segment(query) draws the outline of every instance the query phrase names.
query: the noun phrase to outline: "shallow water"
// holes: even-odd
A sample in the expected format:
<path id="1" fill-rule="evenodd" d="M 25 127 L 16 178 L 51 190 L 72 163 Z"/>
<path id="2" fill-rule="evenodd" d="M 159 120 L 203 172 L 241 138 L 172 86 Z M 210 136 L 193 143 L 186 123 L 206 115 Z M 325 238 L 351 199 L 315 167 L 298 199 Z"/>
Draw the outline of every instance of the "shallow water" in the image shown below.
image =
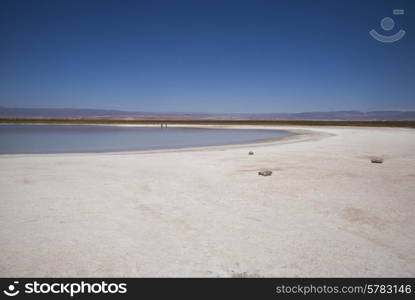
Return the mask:
<path id="1" fill-rule="evenodd" d="M 5 154 L 32 153 L 62 153 L 95 152 L 126 151 L 168 149 L 248 143 L 263 139 L 282 137 L 292 135 L 288 132 L 277 130 L 237 129 L 216 129 L 171 127 L 167 128 L 153 127 L 132 127 L 85 125 L 0 125 L 0 153 Z"/>

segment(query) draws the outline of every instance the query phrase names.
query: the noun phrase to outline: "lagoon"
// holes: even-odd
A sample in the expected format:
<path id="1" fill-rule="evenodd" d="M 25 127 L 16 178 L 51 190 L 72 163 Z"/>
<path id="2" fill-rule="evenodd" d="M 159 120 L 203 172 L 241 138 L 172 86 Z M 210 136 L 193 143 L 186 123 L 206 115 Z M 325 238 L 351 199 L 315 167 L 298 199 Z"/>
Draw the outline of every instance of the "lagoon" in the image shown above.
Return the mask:
<path id="1" fill-rule="evenodd" d="M 267 139 L 279 138 L 293 135 L 289 132 L 280 130 L 246 129 L 230 129 L 174 127 L 163 128 L 157 127 L 90 125 L 45 125 L 0 125 L 0 154 L 54 153 L 110 152 L 127 151 L 153 150 L 226 145 L 244 144 Z"/>

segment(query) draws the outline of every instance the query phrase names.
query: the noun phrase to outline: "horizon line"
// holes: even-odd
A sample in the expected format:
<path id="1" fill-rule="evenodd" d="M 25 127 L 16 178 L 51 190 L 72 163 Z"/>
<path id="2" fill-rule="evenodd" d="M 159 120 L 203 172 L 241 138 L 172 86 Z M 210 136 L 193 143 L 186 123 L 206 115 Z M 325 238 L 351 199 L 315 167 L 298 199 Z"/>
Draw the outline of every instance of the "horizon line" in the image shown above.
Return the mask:
<path id="1" fill-rule="evenodd" d="M 247 115 L 257 115 L 280 114 L 294 114 L 317 113 L 324 113 L 347 112 L 357 112 L 361 113 L 382 112 L 415 112 L 415 108 L 411 109 L 400 109 L 396 108 L 384 109 L 360 110 L 356 109 L 332 110 L 312 110 L 308 111 L 286 112 L 279 112 L 275 111 L 269 112 L 213 112 L 191 111 L 153 111 L 120 109 L 112 108 L 87 108 L 65 107 L 16 107 L 4 106 L 0 105 L 0 109 L 22 109 L 45 110 L 76 110 L 95 111 L 99 110 L 104 111 L 114 111 L 126 113 L 135 113 L 158 114 L 209 114 L 216 115 L 214 114 Z"/>

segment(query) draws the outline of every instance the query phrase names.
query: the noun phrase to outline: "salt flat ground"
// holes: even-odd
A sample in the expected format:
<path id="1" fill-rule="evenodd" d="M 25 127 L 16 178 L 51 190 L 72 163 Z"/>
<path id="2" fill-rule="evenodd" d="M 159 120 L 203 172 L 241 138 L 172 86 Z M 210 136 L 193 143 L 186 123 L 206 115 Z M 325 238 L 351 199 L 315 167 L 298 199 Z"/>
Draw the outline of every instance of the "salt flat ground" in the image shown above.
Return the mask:
<path id="1" fill-rule="evenodd" d="M 287 129 L 311 130 L 312 135 L 305 133 L 296 139 L 261 144 L 182 151 L 161 151 L 138 153 L 25 155 L 0 155 L 0 276 L 208 276 L 415 276 L 415 130 L 401 128 L 283 127 Z M 273 170 L 273 175 L 265 178 L 256 173 L 264 168 Z M 383 164 L 370 164 L 371 156 L 382 156 L 385 160 Z M 250 150 L 256 153 L 252 156 L 247 155 Z"/>

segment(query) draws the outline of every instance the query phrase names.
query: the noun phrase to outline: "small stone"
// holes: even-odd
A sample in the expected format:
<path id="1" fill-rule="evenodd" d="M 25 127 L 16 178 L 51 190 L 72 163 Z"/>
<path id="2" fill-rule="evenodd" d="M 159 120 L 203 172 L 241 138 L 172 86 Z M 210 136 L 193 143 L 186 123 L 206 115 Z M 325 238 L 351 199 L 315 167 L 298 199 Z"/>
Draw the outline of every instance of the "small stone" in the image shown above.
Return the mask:
<path id="1" fill-rule="evenodd" d="M 248 155 L 249 154 L 250 155 L 254 155 L 254 152 L 253 151 L 249 151 Z"/>
<path id="2" fill-rule="evenodd" d="M 265 176 L 269 176 L 273 173 L 271 172 L 273 171 L 267 170 L 263 171 L 259 171 L 258 174 L 258 175 Z"/>
<path id="3" fill-rule="evenodd" d="M 374 158 L 370 160 L 372 161 L 370 162 L 375 163 L 383 163 L 383 159 L 381 158 Z"/>

